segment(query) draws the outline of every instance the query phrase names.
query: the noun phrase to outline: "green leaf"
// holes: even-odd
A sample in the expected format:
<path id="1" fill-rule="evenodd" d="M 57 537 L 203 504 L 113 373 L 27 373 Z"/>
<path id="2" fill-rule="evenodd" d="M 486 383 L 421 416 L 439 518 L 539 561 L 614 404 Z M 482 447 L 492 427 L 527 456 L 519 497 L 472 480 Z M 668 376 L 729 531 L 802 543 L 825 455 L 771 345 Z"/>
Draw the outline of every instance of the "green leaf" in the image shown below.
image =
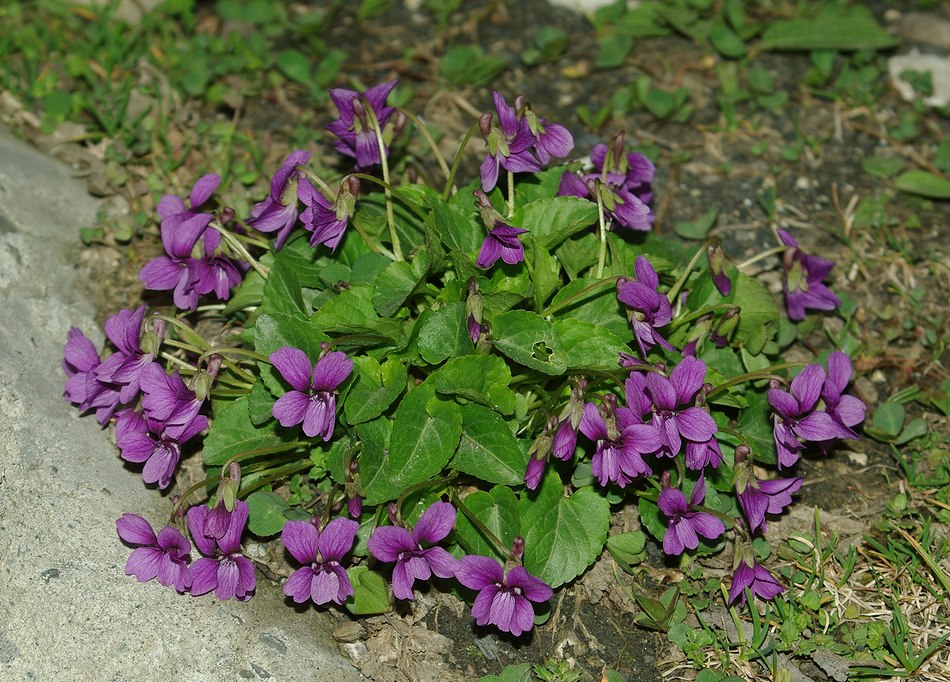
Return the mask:
<path id="1" fill-rule="evenodd" d="M 400 360 L 394 357 L 388 358 L 382 365 L 374 358 L 367 356 L 358 356 L 353 358 L 355 369 L 355 380 L 345 399 L 344 408 L 348 423 L 354 425 L 374 419 L 386 411 L 407 386 L 408 372 Z"/>
<path id="2" fill-rule="evenodd" d="M 902 429 L 905 416 L 905 409 L 900 403 L 892 402 L 885 402 L 878 406 L 875 410 L 872 421 L 874 427 L 890 437 L 897 437 L 900 433 Z"/>
<path id="3" fill-rule="evenodd" d="M 772 23 L 762 33 L 762 48 L 772 50 L 812 50 L 829 49 L 841 51 L 870 50 L 886 49 L 899 45 L 899 40 L 887 32 L 871 16 L 859 14 L 831 17 L 826 15 L 808 19 L 783 20 Z"/>
<path id="4" fill-rule="evenodd" d="M 221 465 L 233 456 L 260 449 L 278 447 L 294 442 L 296 434 L 293 430 L 282 430 L 275 421 L 260 427 L 255 427 L 250 418 L 248 408 L 248 396 L 241 396 L 215 417 L 203 443 L 202 460 L 208 466 Z"/>
<path id="5" fill-rule="evenodd" d="M 321 344 L 330 340 L 327 336 L 313 326 L 310 320 L 300 314 L 288 313 L 272 313 L 259 316 L 254 327 L 254 334 L 255 352 L 267 356 L 282 347 L 291 346 L 304 351 L 312 361 L 316 361 L 322 351 Z"/>
<path id="6" fill-rule="evenodd" d="M 581 488 L 569 497 L 563 497 L 561 480 L 554 471 L 549 471 L 538 490 L 523 497 L 519 507 L 525 544 L 524 565 L 529 572 L 545 581 L 554 588 L 572 580 L 584 572 L 602 552 L 609 528 L 610 510 L 608 501 L 591 487 Z"/>
<path id="7" fill-rule="evenodd" d="M 606 547 L 611 555 L 624 570 L 643 561 L 646 557 L 645 550 L 646 535 L 641 531 L 632 531 L 609 536 L 606 542 Z"/>
<path id="8" fill-rule="evenodd" d="M 286 49 L 277 54 L 276 65 L 288 78 L 305 85 L 309 85 L 310 81 L 310 64 L 308 58 L 302 53 L 294 49 Z"/>
<path id="9" fill-rule="evenodd" d="M 471 85 L 476 86 L 486 83 L 503 71 L 507 66 L 507 62 L 501 57 L 486 54 L 480 45 L 473 44 L 456 46 L 448 49 L 442 57 L 440 68 L 440 75 L 452 84 L 459 86 Z"/>
<path id="10" fill-rule="evenodd" d="M 420 281 L 420 276 L 413 272 L 412 266 L 407 261 L 397 261 L 389 264 L 377 277 L 374 285 L 373 304 L 380 316 L 387 317 L 392 316 L 413 292 Z"/>
<path id="11" fill-rule="evenodd" d="M 252 387 L 251 391 L 248 395 L 248 403 L 249 417 L 254 425 L 258 426 L 272 419 L 272 409 L 275 402 L 275 398 L 268 390 L 265 386 L 263 381 L 257 381 Z"/>
<path id="12" fill-rule="evenodd" d="M 581 320 L 604 328 L 621 338 L 630 337 L 631 333 L 629 324 L 622 310 L 622 306 L 617 299 L 616 287 L 610 284 L 598 286 L 587 293 L 581 293 L 597 283 L 593 278 L 579 278 L 569 283 L 556 293 L 551 302 L 551 306 L 557 306 L 570 300 L 571 303 L 556 313 L 557 317 Z"/>
<path id="13" fill-rule="evenodd" d="M 936 199 L 950 199 L 950 180 L 922 170 L 912 170 L 903 173 L 895 179 L 895 185 L 897 189 L 909 193 Z"/>
<path id="14" fill-rule="evenodd" d="M 502 414 L 509 415 L 513 413 L 515 405 L 515 395 L 508 386 L 511 379 L 510 369 L 503 359 L 496 355 L 467 355 L 450 359 L 446 364 L 432 375 L 436 390 L 441 393 L 460 396 L 491 408 Z"/>
<path id="15" fill-rule="evenodd" d="M 620 68 L 624 63 L 626 58 L 633 46 L 634 41 L 631 36 L 613 32 L 599 37 L 597 41 L 599 48 L 595 63 L 597 68 L 607 69 Z"/>
<path id="16" fill-rule="evenodd" d="M 465 304 L 461 302 L 452 302 L 431 313 L 421 324 L 418 336 L 419 353 L 424 360 L 431 364 L 438 364 L 450 357 L 472 353 L 474 349 L 468 333 L 467 322 L 465 318 Z"/>
<path id="17" fill-rule="evenodd" d="M 374 288 L 368 285 L 358 284 L 342 291 L 322 305 L 320 309 L 315 312 L 311 319 L 314 326 L 326 332 L 353 333 L 362 333 L 372 328 L 366 323 L 380 319 L 373 304 Z"/>
<path id="18" fill-rule="evenodd" d="M 290 506 L 284 498 L 270 491 L 258 490 L 246 498 L 249 513 L 248 526 L 252 533 L 264 537 L 269 537 L 281 532 L 287 520 L 285 513 L 290 510 Z"/>
<path id="19" fill-rule="evenodd" d="M 711 229 L 716 224 L 719 212 L 718 207 L 714 207 L 692 222 L 677 222 L 674 227 L 675 232 L 680 236 L 686 239 L 699 240 L 705 239 Z"/>
<path id="20" fill-rule="evenodd" d="M 495 348 L 516 362 L 549 375 L 561 375 L 567 370 L 567 357 L 551 324 L 535 313 L 523 310 L 514 310 L 495 317 L 492 321 Z"/>
<path id="21" fill-rule="evenodd" d="M 778 460 L 774 441 L 771 417 L 771 408 L 765 396 L 759 393 L 748 394 L 749 406 L 740 415 L 735 429 L 744 436 L 752 450 L 755 461 L 774 466 Z"/>
<path id="22" fill-rule="evenodd" d="M 422 384 L 405 396 L 396 411 L 390 444 L 390 469 L 393 485 L 400 486 L 404 489 L 438 474 L 451 458 L 459 444 L 462 428 L 462 419 L 458 405 L 438 398 L 431 384 Z"/>
<path id="23" fill-rule="evenodd" d="M 292 314 L 305 312 L 304 304 L 301 293 L 301 286 L 295 270 L 289 263 L 278 254 L 264 283 L 262 297 L 261 312 L 265 314 L 283 313 Z"/>
<path id="24" fill-rule="evenodd" d="M 519 208 L 512 219 L 512 224 L 527 230 L 537 240 L 540 245 L 548 249 L 553 249 L 567 238 L 597 222 L 598 216 L 596 203 L 573 196 L 561 196 L 558 197 L 538 199 Z"/>
<path id="25" fill-rule="evenodd" d="M 487 675 L 479 678 L 478 682 L 531 682 L 535 679 L 532 673 L 532 663 L 522 663 L 517 665 L 512 664 L 505 667 L 499 675 Z"/>
<path id="26" fill-rule="evenodd" d="M 737 59 L 745 56 L 747 52 L 746 45 L 738 35 L 728 26 L 722 23 L 717 23 L 710 29 L 709 38 L 715 50 L 721 55 L 728 58 Z"/>
<path id="27" fill-rule="evenodd" d="M 667 530 L 668 523 L 662 518 L 657 503 L 644 497 L 639 497 L 638 508 L 641 523 L 650 533 L 656 540 L 661 542 Z"/>
<path id="28" fill-rule="evenodd" d="M 889 178 L 897 174 L 905 166 L 905 160 L 899 157 L 885 157 L 875 156 L 866 158 L 862 162 L 862 170 L 877 177 L 884 178 Z"/>
<path id="29" fill-rule="evenodd" d="M 361 446 L 358 460 L 360 479 L 365 496 L 365 504 L 374 505 L 396 499 L 405 489 L 392 481 L 392 471 L 390 466 L 389 449 L 391 437 L 392 422 L 388 419 L 381 418 L 360 424 L 355 429 Z"/>
<path id="30" fill-rule="evenodd" d="M 391 610 L 391 605 L 386 581 L 383 576 L 365 566 L 355 566 L 347 569 L 347 574 L 355 592 L 344 604 L 347 610 L 354 615 L 375 615 L 385 613 Z"/>
<path id="31" fill-rule="evenodd" d="M 630 347 L 612 332 L 603 327 L 586 321 L 568 319 L 556 321 L 553 326 L 562 347 L 566 349 L 568 369 L 595 369 L 608 371 L 618 369 L 620 352 L 629 353 Z"/>
<path id="32" fill-rule="evenodd" d="M 490 492 L 477 491 L 465 496 L 464 501 L 467 508 L 506 547 L 510 549 L 515 537 L 522 535 L 518 500 L 510 489 L 501 485 L 492 488 Z M 495 557 L 503 562 L 507 556 L 469 520 L 464 513 L 457 516 L 456 533 L 468 553 Z"/>
<path id="33" fill-rule="evenodd" d="M 739 272 L 733 280 L 733 289 L 729 298 L 740 307 L 739 320 L 733 340 L 745 346 L 749 353 L 756 355 L 760 353 L 767 342 L 773 338 L 778 328 L 779 318 L 778 308 L 774 299 L 765 286 L 758 280 Z"/>
<path id="34" fill-rule="evenodd" d="M 476 272 L 471 257 L 479 248 L 486 233 L 473 209 L 464 209 L 438 199 L 432 201 L 432 211 L 426 219 L 426 223 L 433 234 L 437 236 L 452 254 L 462 274 L 463 280 Z M 464 272 L 466 265 L 469 272 Z"/>
<path id="35" fill-rule="evenodd" d="M 479 405 L 469 404 L 460 406 L 462 418 L 462 431 L 458 448 L 452 461 L 452 467 L 487 482 L 515 486 L 522 483 L 528 459 L 527 448 L 527 441 L 517 439 L 512 432 L 510 425 L 494 411 Z"/>
<path id="36" fill-rule="evenodd" d="M 246 308 L 260 305 L 262 301 L 265 281 L 257 272 L 252 270 L 247 274 L 242 282 L 232 291 L 232 295 L 225 305 L 224 312 L 225 316 L 230 316 L 235 312 Z"/>

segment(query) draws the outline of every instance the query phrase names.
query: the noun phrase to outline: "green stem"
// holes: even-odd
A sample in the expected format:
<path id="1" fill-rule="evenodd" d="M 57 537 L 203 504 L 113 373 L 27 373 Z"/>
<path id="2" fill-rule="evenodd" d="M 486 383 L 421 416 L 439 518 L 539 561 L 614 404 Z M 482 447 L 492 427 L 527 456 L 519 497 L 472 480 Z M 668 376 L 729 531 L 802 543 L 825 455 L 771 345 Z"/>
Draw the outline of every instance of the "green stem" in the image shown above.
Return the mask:
<path id="1" fill-rule="evenodd" d="M 392 252 L 396 260 L 404 260 L 398 235 L 396 229 L 392 201 L 392 195 L 387 154 L 382 132 L 379 122 L 371 105 L 367 102 L 365 109 L 368 122 L 373 130 L 375 135 L 380 156 L 382 174 L 385 185 L 384 190 L 386 206 L 386 214 L 392 245 Z"/>
<path id="2" fill-rule="evenodd" d="M 596 274 L 597 280 L 602 278 L 606 260 L 607 240 L 607 225 L 605 219 L 603 200 L 600 192 L 598 190 L 597 195 L 598 221 L 600 242 L 598 256 L 598 264 Z"/>
<path id="3" fill-rule="evenodd" d="M 705 252 L 705 247 L 701 247 L 693 256 L 682 273 L 667 294 L 668 301 L 672 304 L 681 289 L 684 285 L 693 268 L 699 259 Z"/>
<path id="4" fill-rule="evenodd" d="M 541 313 L 541 317 L 546 317 L 567 307 L 582 299 L 588 294 L 608 285 L 614 286 L 619 279 L 619 276 L 615 276 L 597 281 L 585 287 L 576 293 L 561 301 L 550 306 Z"/>
<path id="5" fill-rule="evenodd" d="M 511 553 L 511 547 L 506 547 L 496 535 L 479 519 L 474 514 L 461 499 L 458 495 L 457 490 L 450 490 L 450 495 L 455 505 L 476 529 L 498 549 L 503 557 L 509 557 Z"/>
<path id="6" fill-rule="evenodd" d="M 678 318 L 671 323 L 667 328 L 670 332 L 687 323 L 721 309 L 724 310 L 735 309 L 739 307 L 730 303 L 722 303 L 705 307 Z"/>
<path id="7" fill-rule="evenodd" d="M 788 246 L 782 245 L 783 246 L 774 247 L 766 250 L 748 259 L 737 266 L 737 269 L 741 270 L 753 264 L 770 256 L 782 253 L 787 250 Z"/>
<path id="8" fill-rule="evenodd" d="M 770 377 L 780 370 L 796 368 L 805 366 L 806 363 L 798 362 L 787 362 L 774 365 L 764 369 L 751 372 L 738 376 L 715 387 L 707 394 L 707 400 L 712 397 L 738 384 L 746 382 Z"/>
<path id="9" fill-rule="evenodd" d="M 251 493 L 263 487 L 297 472 L 312 468 L 314 464 L 308 459 L 303 461 L 288 465 L 281 468 L 274 469 L 275 473 L 272 475 L 261 479 L 257 481 L 252 485 L 240 491 L 239 495 L 245 499 Z"/>
<path id="10" fill-rule="evenodd" d="M 253 384 L 256 380 L 256 377 L 242 368 L 236 363 L 224 356 L 229 353 L 249 356 L 258 361 L 264 362 L 268 362 L 268 358 L 249 350 L 231 347 L 227 348 L 216 348 L 212 347 L 201 354 L 195 364 L 200 367 L 202 363 L 211 355 L 219 355 L 222 359 L 222 363 L 227 367 L 239 375 L 245 380 Z"/>
<path id="11" fill-rule="evenodd" d="M 515 207 L 515 190 L 514 173 L 506 169 L 508 194 L 507 201 L 507 213 L 506 217 L 510 219 L 514 215 Z"/>
<path id="12" fill-rule="evenodd" d="M 452 166 L 443 191 L 442 196 L 443 200 L 447 200 L 451 195 L 452 190 L 454 186 L 454 180 L 461 162 L 463 153 L 473 135 L 479 128 L 477 121 L 468 131 L 460 143 L 455 155 Z"/>
<path id="13" fill-rule="evenodd" d="M 450 177 L 450 172 L 446 162 L 437 145 L 424 123 L 417 116 L 402 108 L 398 110 L 403 113 L 413 124 L 420 133 L 425 139 L 432 151 L 443 173 L 447 179 Z"/>
<path id="14" fill-rule="evenodd" d="M 361 180 L 365 180 L 393 193 L 397 199 L 399 199 L 401 204 L 416 214 L 419 218 L 424 219 L 427 217 L 427 213 L 412 203 L 401 198 L 396 188 L 388 184 L 389 183 L 374 176 L 362 173 L 352 173 L 350 175 Z"/>
<path id="15" fill-rule="evenodd" d="M 266 279 L 269 273 L 268 269 L 257 261 L 237 239 L 226 229 L 214 221 L 210 221 L 209 226 L 219 232 L 224 241 L 248 263 L 262 278 Z"/>

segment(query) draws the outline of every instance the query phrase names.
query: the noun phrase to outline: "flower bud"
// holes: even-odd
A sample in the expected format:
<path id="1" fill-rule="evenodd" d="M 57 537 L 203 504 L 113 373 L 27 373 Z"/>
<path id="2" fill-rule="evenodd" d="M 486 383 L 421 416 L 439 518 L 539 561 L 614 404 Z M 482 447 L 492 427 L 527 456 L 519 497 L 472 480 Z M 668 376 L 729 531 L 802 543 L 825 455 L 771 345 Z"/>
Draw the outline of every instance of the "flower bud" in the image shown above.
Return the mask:
<path id="1" fill-rule="evenodd" d="M 354 519 L 358 519 L 362 513 L 362 498 L 358 495 L 349 499 L 347 506 L 349 516 Z"/>
<path id="2" fill-rule="evenodd" d="M 493 119 L 493 115 L 490 113 L 484 113 L 479 119 L 479 129 L 483 138 L 487 141 L 491 133 Z"/>
<path id="3" fill-rule="evenodd" d="M 516 536 L 513 541 L 511 553 L 511 557 L 516 561 L 520 562 L 523 556 L 524 552 L 524 539 L 520 536 Z"/>
<path id="4" fill-rule="evenodd" d="M 707 246 L 706 253 L 709 270 L 714 283 L 721 295 L 726 296 L 730 295 L 732 284 L 725 272 L 725 254 L 718 239 Z"/>

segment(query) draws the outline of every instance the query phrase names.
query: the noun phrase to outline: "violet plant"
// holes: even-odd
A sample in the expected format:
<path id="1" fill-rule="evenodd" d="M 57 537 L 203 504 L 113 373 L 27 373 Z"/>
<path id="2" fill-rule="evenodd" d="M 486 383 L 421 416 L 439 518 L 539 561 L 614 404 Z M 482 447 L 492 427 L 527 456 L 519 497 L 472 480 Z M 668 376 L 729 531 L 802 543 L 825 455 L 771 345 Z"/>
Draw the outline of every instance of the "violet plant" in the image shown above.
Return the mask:
<path id="1" fill-rule="evenodd" d="M 471 601 L 475 622 L 520 636 L 545 619 L 552 591 L 581 576 L 606 548 L 612 511 L 637 504 L 642 527 L 626 535 L 652 534 L 675 566 L 731 546 L 735 556 L 727 603 L 773 598 L 786 588 L 770 570 L 759 539 L 803 484 L 795 465 L 809 451 L 824 457 L 837 439 L 855 438 L 866 406 L 846 391 L 853 369 L 847 355 L 836 350 L 821 364 L 778 363 L 779 306 L 763 284 L 730 264 L 719 241 L 692 248 L 651 234 L 654 163 L 639 152 L 626 153 L 622 133 L 591 151 L 591 165 L 559 162 L 573 151 L 573 136 L 562 126 L 537 115 L 525 98 L 493 93 L 493 109 L 475 122 L 449 164 L 419 118 L 386 103 L 395 81 L 359 92 L 341 89 L 330 92 L 340 117 L 327 127 L 349 172 L 315 172 L 305 150 L 290 152 L 248 218 L 240 221 L 217 193 L 221 178 L 210 173 L 196 180 L 188 202 L 169 194 L 157 204 L 165 253 L 144 266 L 140 276 L 147 288 L 172 291 L 173 308 L 122 310 L 105 323 L 110 346 L 100 354 L 79 330 L 71 329 L 64 353 L 67 400 L 105 425 L 114 421 L 122 459 L 142 466 L 144 482 L 169 492 L 182 455 L 199 449 L 208 478 L 174 496 L 169 524 L 156 534 L 147 521 L 130 512 L 116 522 L 120 538 L 133 548 L 126 573 L 186 592 L 247 600 L 256 588 L 255 568 L 240 546 L 244 536 L 283 541 L 289 561 L 283 590 L 291 602 L 342 606 L 357 614 L 381 613 L 395 600 L 412 600 L 418 589 L 459 586 Z M 807 308 L 831 311 L 839 302 L 823 282 L 833 263 L 803 253 L 792 235 L 778 229 L 776 254 L 782 254 L 788 318 L 799 321 Z M 414 130 L 446 176 L 438 188 L 412 179 L 429 176 L 406 151 Z M 466 149 L 477 132 L 484 138 L 479 176 L 463 187 L 455 182 Z M 210 318 L 241 333 L 213 339 L 200 336 L 197 321 Z"/>

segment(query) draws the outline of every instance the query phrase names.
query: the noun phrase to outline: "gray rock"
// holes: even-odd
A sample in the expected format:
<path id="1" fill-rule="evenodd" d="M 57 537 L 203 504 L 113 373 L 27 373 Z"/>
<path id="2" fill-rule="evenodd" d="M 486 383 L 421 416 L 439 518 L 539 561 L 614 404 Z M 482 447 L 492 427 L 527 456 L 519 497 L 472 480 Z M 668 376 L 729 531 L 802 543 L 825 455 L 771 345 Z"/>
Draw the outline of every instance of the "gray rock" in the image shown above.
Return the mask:
<path id="1" fill-rule="evenodd" d="M 300 612 L 286 605 L 278 587 L 259 574 L 257 593 L 249 602 L 220 602 L 211 595 L 194 598 L 153 583 L 141 584 L 123 572 L 130 549 L 119 542 L 113 522 L 125 512 L 138 513 L 160 528 L 171 510 L 168 500 L 145 488 L 138 473 L 123 466 L 108 430 L 101 430 L 92 417 L 81 418 L 63 399 L 62 349 L 70 326 L 80 327 L 101 347 L 102 337 L 93 320 L 93 309 L 76 266 L 79 227 L 95 223 L 98 204 L 63 166 L 0 131 L 0 462 L 0 672 L 5 680 L 73 680 L 357 680 L 362 679 L 330 638 L 334 617 L 312 608 Z"/>

